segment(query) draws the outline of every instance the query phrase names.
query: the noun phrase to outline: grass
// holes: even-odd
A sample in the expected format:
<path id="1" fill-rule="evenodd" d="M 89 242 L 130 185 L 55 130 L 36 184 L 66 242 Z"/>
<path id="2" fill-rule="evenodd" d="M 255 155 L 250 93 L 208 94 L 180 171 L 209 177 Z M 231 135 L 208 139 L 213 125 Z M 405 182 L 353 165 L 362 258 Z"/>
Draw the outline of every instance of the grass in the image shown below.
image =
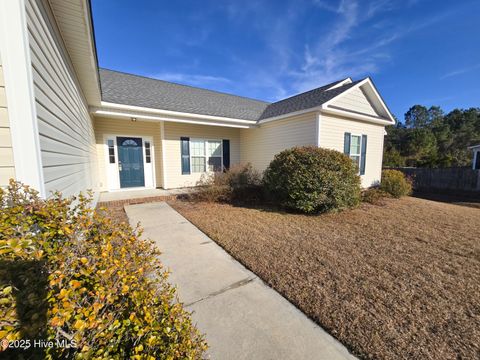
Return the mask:
<path id="1" fill-rule="evenodd" d="M 387 199 L 384 206 L 363 205 L 359 208 L 336 214 L 309 216 L 272 212 L 267 209 L 244 208 L 225 204 L 176 202 L 171 205 L 239 260 L 344 344 L 355 354 L 364 358 L 397 359 L 439 359 L 480 358 L 480 210 L 414 198 L 405 198 L 400 200 Z"/>

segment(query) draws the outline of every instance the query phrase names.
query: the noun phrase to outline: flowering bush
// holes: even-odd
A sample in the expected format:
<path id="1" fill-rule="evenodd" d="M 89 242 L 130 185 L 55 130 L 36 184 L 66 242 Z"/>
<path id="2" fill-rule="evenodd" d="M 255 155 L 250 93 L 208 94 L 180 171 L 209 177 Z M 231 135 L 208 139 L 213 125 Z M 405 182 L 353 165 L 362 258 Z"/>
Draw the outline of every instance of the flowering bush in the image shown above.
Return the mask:
<path id="1" fill-rule="evenodd" d="M 167 282 L 168 275 L 163 269 L 158 258 L 159 254 L 153 243 L 139 238 L 141 232 L 124 224 L 114 223 L 107 217 L 90 208 L 90 197 L 83 196 L 64 198 L 58 193 L 46 200 L 40 199 L 35 191 L 12 180 L 7 190 L 0 189 L 0 328 L 0 339 L 14 340 L 27 339 L 66 340 L 72 347 L 53 346 L 45 349 L 45 356 L 50 359 L 65 357 L 96 359 L 126 358 L 139 359 L 196 359 L 201 358 L 206 346 L 203 338 L 192 324 L 189 315 L 175 299 L 175 290 Z"/>

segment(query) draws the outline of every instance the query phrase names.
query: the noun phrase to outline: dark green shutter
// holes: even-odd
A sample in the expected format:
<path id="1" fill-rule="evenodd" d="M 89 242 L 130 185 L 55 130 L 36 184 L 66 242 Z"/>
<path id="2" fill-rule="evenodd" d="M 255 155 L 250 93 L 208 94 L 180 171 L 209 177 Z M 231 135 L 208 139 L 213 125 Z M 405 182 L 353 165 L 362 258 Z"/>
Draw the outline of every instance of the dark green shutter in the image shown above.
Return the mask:
<path id="1" fill-rule="evenodd" d="M 181 159 L 182 175 L 185 174 L 190 174 L 190 167 L 189 138 L 187 137 L 181 137 Z"/>
<path id="2" fill-rule="evenodd" d="M 223 161 L 223 164 L 224 170 L 228 170 L 230 166 L 230 141 L 225 139 L 222 142 Z"/>
<path id="3" fill-rule="evenodd" d="M 344 154 L 348 156 L 350 155 L 350 149 L 351 133 L 345 132 L 344 135 Z"/>
<path id="4" fill-rule="evenodd" d="M 367 135 L 362 135 L 361 153 L 360 166 L 360 175 L 364 175 L 365 173 L 366 159 L 367 141 Z"/>

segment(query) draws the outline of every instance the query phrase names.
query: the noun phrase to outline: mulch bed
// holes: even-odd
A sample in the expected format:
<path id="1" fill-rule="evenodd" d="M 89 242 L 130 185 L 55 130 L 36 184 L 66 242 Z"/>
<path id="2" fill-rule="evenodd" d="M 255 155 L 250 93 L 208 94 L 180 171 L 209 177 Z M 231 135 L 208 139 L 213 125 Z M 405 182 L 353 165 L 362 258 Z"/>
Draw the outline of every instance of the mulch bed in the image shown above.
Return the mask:
<path id="1" fill-rule="evenodd" d="M 177 202 L 170 203 L 183 215 L 345 345 L 356 355 L 365 358 L 394 359 L 465 359 L 480 358 L 480 210 L 414 198 L 405 198 L 400 200 L 388 199 L 384 206 L 363 205 L 359 208 L 340 213 L 311 216 L 281 213 L 267 209 L 240 207 L 225 204 Z"/>

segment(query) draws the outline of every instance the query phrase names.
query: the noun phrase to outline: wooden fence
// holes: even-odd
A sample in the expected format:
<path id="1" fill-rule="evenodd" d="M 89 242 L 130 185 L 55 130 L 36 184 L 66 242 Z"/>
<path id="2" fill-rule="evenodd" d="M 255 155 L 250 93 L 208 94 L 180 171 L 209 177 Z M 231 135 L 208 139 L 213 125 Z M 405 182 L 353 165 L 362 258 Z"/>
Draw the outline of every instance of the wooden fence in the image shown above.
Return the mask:
<path id="1" fill-rule="evenodd" d="M 468 191 L 480 191 L 480 170 L 474 170 L 469 167 L 457 167 L 453 168 L 396 168 L 396 170 L 401 170 L 406 176 L 414 178 L 414 188 L 417 190 L 445 190 Z"/>

